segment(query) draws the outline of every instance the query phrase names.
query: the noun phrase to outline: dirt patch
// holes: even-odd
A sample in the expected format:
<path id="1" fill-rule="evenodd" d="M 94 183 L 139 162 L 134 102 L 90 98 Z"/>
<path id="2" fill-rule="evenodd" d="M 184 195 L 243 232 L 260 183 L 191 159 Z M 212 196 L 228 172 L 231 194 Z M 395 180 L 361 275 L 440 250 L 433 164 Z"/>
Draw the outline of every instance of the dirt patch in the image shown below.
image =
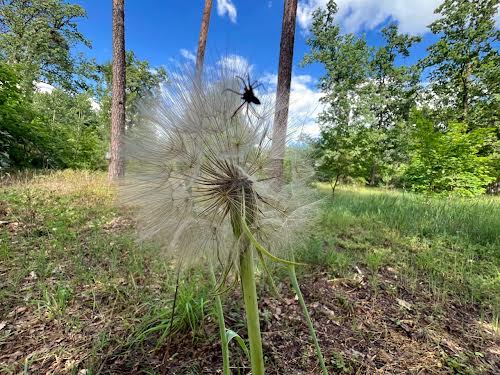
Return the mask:
<path id="1" fill-rule="evenodd" d="M 478 313 L 474 306 L 463 306 L 452 303 L 438 304 L 425 289 L 410 291 L 400 284 L 391 269 L 380 272 L 376 287 L 364 276 L 353 279 L 331 279 L 328 274 L 318 269 L 301 278 L 301 286 L 315 325 L 327 365 L 332 373 L 393 374 L 500 373 L 500 352 L 498 331 L 493 326 L 477 321 Z M 159 349 L 154 350 L 154 342 L 133 346 L 122 345 L 128 336 L 127 328 L 120 325 L 119 312 L 107 311 L 96 314 L 90 307 L 91 301 L 81 300 L 67 311 L 67 315 L 79 315 L 78 329 L 55 319 L 49 319 L 33 307 L 17 307 L 0 320 L 0 366 L 15 373 L 28 364 L 32 373 L 56 374 L 85 373 L 90 360 L 100 362 L 97 369 L 104 374 L 137 374 L 149 371 L 167 374 L 220 373 L 221 359 L 216 323 L 207 316 L 204 336 L 195 339 L 189 334 L 179 335 Z M 260 299 L 261 322 L 268 374 L 320 374 L 313 347 L 297 299 L 287 287 L 283 287 L 280 299 L 266 295 Z M 234 301 L 227 307 L 226 318 L 229 327 L 245 335 L 238 295 L 236 290 L 228 301 Z M 233 345 L 231 359 L 235 373 L 249 374 L 248 363 L 240 349 Z M 96 332 L 107 332 L 108 342 L 104 348 L 96 349 Z"/>

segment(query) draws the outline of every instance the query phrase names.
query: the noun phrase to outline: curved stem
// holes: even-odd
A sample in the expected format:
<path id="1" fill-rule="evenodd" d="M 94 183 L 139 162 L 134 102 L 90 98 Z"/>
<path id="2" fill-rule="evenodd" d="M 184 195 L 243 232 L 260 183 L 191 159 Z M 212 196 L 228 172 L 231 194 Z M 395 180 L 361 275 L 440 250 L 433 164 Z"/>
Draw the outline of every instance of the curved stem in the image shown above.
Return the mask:
<path id="1" fill-rule="evenodd" d="M 299 302 L 302 308 L 304 316 L 305 316 L 309 330 L 315 346 L 317 357 L 321 367 L 323 375 L 328 375 L 328 373 L 321 350 L 312 321 L 310 316 L 302 294 L 297 280 L 295 269 L 294 265 L 290 265 L 288 268 L 293 289 L 298 297 Z"/>
<path id="2" fill-rule="evenodd" d="M 223 362 L 223 375 L 230 375 L 229 358 L 229 351 L 225 325 L 223 309 L 220 296 L 219 294 L 215 294 L 215 299 L 217 312 L 217 316 L 219 328 L 221 343 L 222 354 Z M 215 275 L 213 268 L 212 263 L 210 263 L 210 275 L 212 283 L 217 288 L 217 283 Z"/>
<path id="3" fill-rule="evenodd" d="M 255 280 L 253 252 L 252 247 L 248 245 L 241 249 L 240 258 L 240 275 L 246 314 L 247 328 L 250 347 L 250 357 L 251 361 L 252 375 L 263 375 L 265 374 L 259 318 Z"/>
<path id="4" fill-rule="evenodd" d="M 288 265 L 305 265 L 305 264 L 287 260 L 277 257 L 271 253 L 261 245 L 253 235 L 250 230 L 245 220 L 241 220 L 242 228 L 247 237 L 255 248 L 256 248 L 256 250 L 264 254 L 270 258 L 274 261 Z"/>

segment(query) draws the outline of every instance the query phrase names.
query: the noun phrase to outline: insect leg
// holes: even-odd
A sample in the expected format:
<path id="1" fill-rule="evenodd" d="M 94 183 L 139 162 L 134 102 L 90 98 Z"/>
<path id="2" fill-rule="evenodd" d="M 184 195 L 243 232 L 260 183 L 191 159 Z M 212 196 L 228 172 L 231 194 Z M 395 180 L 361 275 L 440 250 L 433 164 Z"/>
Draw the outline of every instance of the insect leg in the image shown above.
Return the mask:
<path id="1" fill-rule="evenodd" d="M 222 92 L 228 91 L 232 93 L 234 93 L 241 96 L 243 94 L 241 93 L 236 91 L 228 88 L 224 89 Z"/>
<path id="2" fill-rule="evenodd" d="M 245 101 L 236 109 L 231 117 L 231 121 L 234 117 L 243 106 L 243 104 L 244 106 L 246 102 Z"/>
<path id="3" fill-rule="evenodd" d="M 245 89 L 247 89 L 247 85 L 245 81 L 242 77 L 238 76 L 235 77 L 238 78 L 242 82 Z"/>
<path id="4" fill-rule="evenodd" d="M 250 112 L 256 117 L 258 118 L 256 119 L 261 119 L 261 117 L 257 112 L 253 106 L 249 105 L 250 109 Z"/>
<path id="5" fill-rule="evenodd" d="M 246 112 L 246 116 L 248 119 L 251 125 L 252 124 L 253 126 L 253 122 L 251 116 L 249 116 L 249 109 L 252 110 L 251 104 L 247 102 Z"/>

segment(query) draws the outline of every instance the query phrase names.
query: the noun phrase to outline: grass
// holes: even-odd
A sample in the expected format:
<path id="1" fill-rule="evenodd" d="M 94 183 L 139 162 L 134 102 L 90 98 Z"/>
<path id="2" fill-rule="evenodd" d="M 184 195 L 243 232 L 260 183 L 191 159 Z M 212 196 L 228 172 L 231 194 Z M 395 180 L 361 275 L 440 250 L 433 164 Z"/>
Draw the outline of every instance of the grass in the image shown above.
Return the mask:
<path id="1" fill-rule="evenodd" d="M 64 373 L 77 373 L 81 369 L 89 370 L 86 374 L 113 373 L 115 366 L 130 374 L 140 361 L 143 373 L 157 373 L 161 362 L 140 360 L 148 353 L 168 351 L 172 300 L 175 290 L 176 270 L 153 244 L 138 244 L 135 240 L 133 223 L 126 212 L 115 207 L 115 191 L 107 185 L 104 173 L 64 171 L 47 174 L 27 175 L 3 179 L 0 188 L 0 320 L 0 353 L 23 353 L 17 359 L 0 359 L 0 373 L 45 373 L 40 368 L 48 363 L 58 363 Z M 339 187 L 334 198 L 329 197 L 329 187 L 318 185 L 327 197 L 320 213 L 315 231 L 301 249 L 300 260 L 320 265 L 332 278 L 356 280 L 360 273 L 367 276 L 374 293 L 388 287 L 383 285 L 384 271 L 394 270 L 408 289 L 419 293 L 423 289 L 444 305 L 450 302 L 478 307 L 478 318 L 497 325 L 500 308 L 500 200 L 496 198 L 460 199 L 433 198 L 387 190 Z M 189 344 L 218 341 L 212 297 L 207 275 L 191 269 L 182 279 L 172 331 L 175 338 Z M 329 367 L 348 374 L 353 366 L 346 352 L 329 354 Z M 338 292 L 333 303 L 351 314 L 356 310 L 352 301 Z M 442 364 L 447 368 L 465 366 L 461 357 L 445 357 Z M 179 373 L 195 372 L 200 365 L 193 357 Z M 230 329 L 245 326 L 229 311 Z M 300 272 L 317 272 L 313 266 Z"/>
<path id="2" fill-rule="evenodd" d="M 334 271 L 343 274 L 358 263 L 364 264 L 373 275 L 383 266 L 398 267 L 410 282 L 424 281 L 433 292 L 457 297 L 464 303 L 478 303 L 484 311 L 491 311 L 494 322 L 498 322 L 500 311 L 500 201 L 499 197 L 461 198 L 439 198 L 379 189 L 344 187 L 337 191 L 335 197 L 328 200 L 322 213 L 312 248 L 308 246 L 305 253 L 309 260 L 329 263 Z M 320 190 L 330 191 L 328 186 L 319 185 Z M 315 254 L 320 254 L 319 259 L 313 259 Z"/>
<path id="3" fill-rule="evenodd" d="M 96 371 L 109 353 L 145 340 L 153 340 L 160 345 L 164 342 L 170 323 L 172 297 L 174 293 L 176 273 L 153 245 L 140 245 L 136 242 L 131 221 L 121 216 L 114 205 L 114 191 L 106 184 L 106 176 L 101 173 L 65 171 L 11 181 L 0 190 L 0 210 L 8 223 L 1 227 L 0 242 L 0 318 L 22 306 L 30 307 L 43 320 L 42 325 L 56 324 L 59 330 L 81 333 L 84 328 L 81 322 L 88 324 L 89 317 L 97 321 L 94 342 L 81 342 L 83 368 L 87 367 Z M 198 335 L 209 305 L 206 298 L 208 287 L 199 282 L 201 274 L 193 270 L 187 283 L 180 283 L 177 313 L 171 330 L 175 333 Z M 113 336 L 115 319 L 119 321 L 119 326 L 126 331 L 126 340 Z"/>

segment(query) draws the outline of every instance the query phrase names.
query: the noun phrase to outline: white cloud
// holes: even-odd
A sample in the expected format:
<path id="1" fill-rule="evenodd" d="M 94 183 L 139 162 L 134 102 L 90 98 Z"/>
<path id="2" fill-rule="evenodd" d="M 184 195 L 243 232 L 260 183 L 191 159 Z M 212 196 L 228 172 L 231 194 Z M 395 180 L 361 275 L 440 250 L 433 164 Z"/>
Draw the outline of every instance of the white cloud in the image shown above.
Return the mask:
<path id="1" fill-rule="evenodd" d="M 39 92 L 40 93 L 52 93 L 52 92 L 55 88 L 55 87 L 47 83 L 43 82 L 35 82 L 35 91 Z"/>
<path id="2" fill-rule="evenodd" d="M 38 82 L 34 81 L 35 90 L 36 92 L 44 94 L 52 94 L 52 92 L 57 88 L 52 85 L 44 82 Z M 90 105 L 92 110 L 96 111 L 95 112 L 99 111 L 101 107 L 99 103 L 93 98 L 89 98 Z"/>
<path id="3" fill-rule="evenodd" d="M 289 123 L 294 127 L 298 127 L 300 132 L 313 136 L 318 136 L 320 130 L 316 120 L 318 115 L 323 110 L 324 106 L 320 101 L 322 94 L 314 87 L 315 83 L 314 79 L 309 75 L 293 75 L 292 77 L 289 110 Z M 274 99 L 276 95 L 277 74 L 265 74 L 259 81 L 263 83 L 267 89 L 266 97 Z"/>
<path id="4" fill-rule="evenodd" d="M 237 74 L 243 75 L 247 73 L 251 73 L 254 67 L 254 66 L 249 63 L 247 59 L 239 55 L 234 54 L 230 54 L 221 58 L 217 63 L 219 65 L 226 71 L 233 72 Z"/>
<path id="5" fill-rule="evenodd" d="M 217 0 L 217 11 L 218 15 L 222 17 L 226 14 L 227 14 L 229 18 L 232 23 L 236 23 L 237 17 L 237 11 L 235 6 L 232 1 L 233 0 Z"/>
<path id="6" fill-rule="evenodd" d="M 196 55 L 192 52 L 186 49 L 181 49 L 180 52 L 181 56 L 190 61 L 195 62 L 196 60 Z"/>
<path id="7" fill-rule="evenodd" d="M 427 31 L 427 27 L 437 16 L 434 11 L 441 2 L 441 0 L 337 0 L 338 8 L 337 19 L 345 32 L 354 32 L 366 29 L 371 29 L 375 28 L 388 19 L 391 19 L 398 22 L 402 32 L 406 32 L 414 34 L 423 33 Z M 308 30 L 311 24 L 313 11 L 319 7 L 325 7 L 327 0 L 304 0 L 299 3 L 297 13 L 297 20 L 300 26 L 304 30 Z"/>

